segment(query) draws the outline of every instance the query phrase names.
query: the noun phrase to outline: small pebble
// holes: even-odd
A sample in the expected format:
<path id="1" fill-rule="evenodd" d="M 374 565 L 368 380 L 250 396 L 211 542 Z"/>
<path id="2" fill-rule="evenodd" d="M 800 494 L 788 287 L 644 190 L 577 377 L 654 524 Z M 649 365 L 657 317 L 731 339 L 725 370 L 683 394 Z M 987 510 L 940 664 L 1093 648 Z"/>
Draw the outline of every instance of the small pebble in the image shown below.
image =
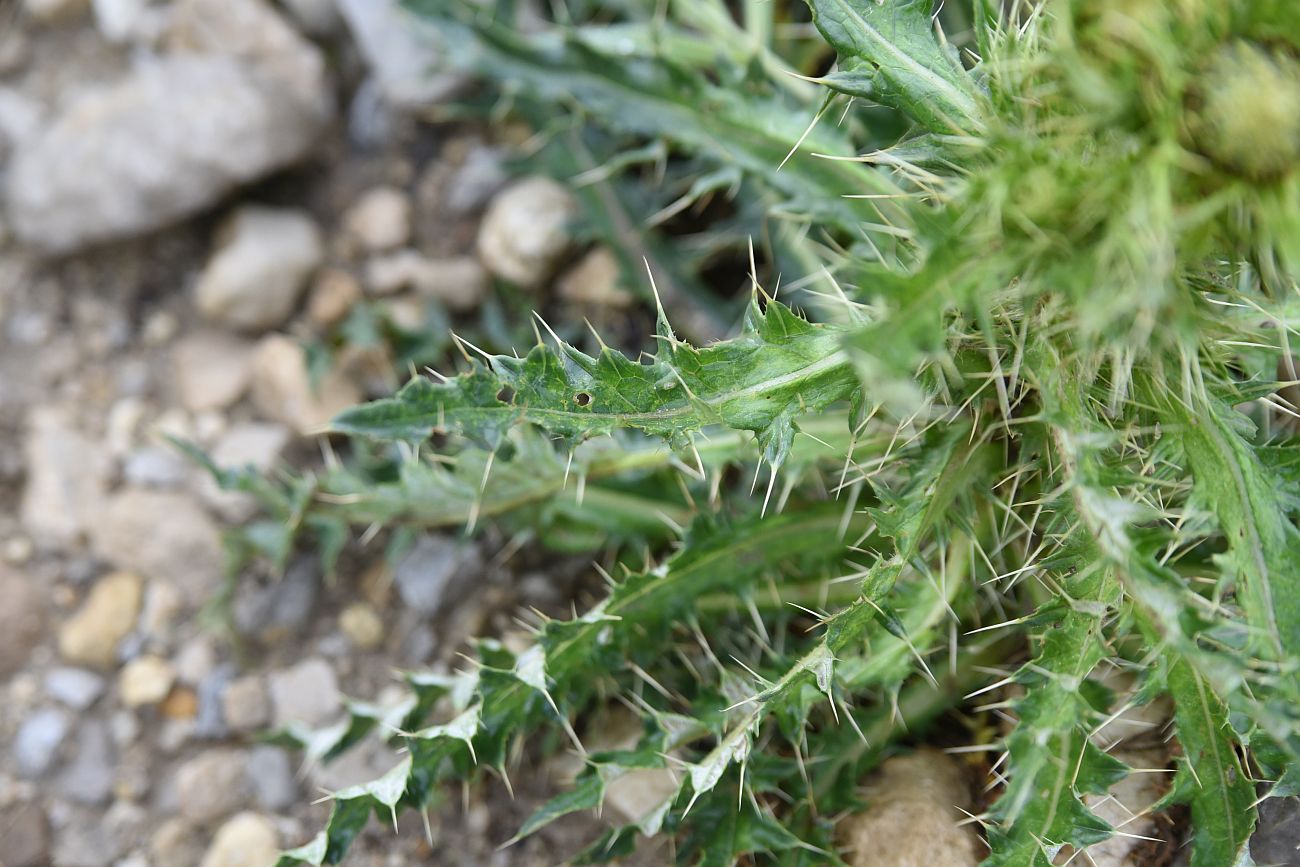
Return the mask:
<path id="1" fill-rule="evenodd" d="M 16 770 L 21 777 L 36 777 L 44 773 L 52 764 L 69 729 L 71 719 L 65 711 L 55 708 L 44 708 L 34 712 L 23 721 L 14 738 L 12 750 Z"/>
<path id="2" fill-rule="evenodd" d="M 552 276 L 557 266 L 574 242 L 568 226 L 577 214 L 577 203 L 568 189 L 550 178 L 535 176 L 517 182 L 498 193 L 489 206 L 480 226 L 477 243 L 480 260 L 493 273 L 524 288 L 536 288 Z"/>
<path id="3" fill-rule="evenodd" d="M 198 697 L 194 690 L 187 687 L 177 687 L 172 690 L 159 706 L 160 711 L 164 716 L 172 719 L 191 720 L 197 716 L 199 705 Z"/>
<path id="4" fill-rule="evenodd" d="M 355 278 L 346 271 L 330 267 L 319 274 L 310 292 L 307 308 L 308 318 L 320 328 L 329 328 L 340 323 L 345 318 L 362 295 L 361 287 Z"/>
<path id="5" fill-rule="evenodd" d="M 119 571 L 102 578 L 96 584 L 79 610 L 59 630 L 58 642 L 61 655 L 70 662 L 101 668 L 110 667 L 115 660 L 118 645 L 133 628 L 141 603 L 143 582 L 137 575 Z"/>
<path id="6" fill-rule="evenodd" d="M 401 246 L 409 240 L 411 232 L 412 206 L 409 197 L 402 191 L 393 187 L 378 187 L 365 192 L 344 216 L 344 229 L 369 251 L 376 252 L 393 249 Z"/>
<path id="7" fill-rule="evenodd" d="M 233 216 L 224 229 L 221 245 L 203 271 L 195 291 L 195 304 L 203 315 L 216 324 L 244 331 L 259 332 L 282 325 L 292 316 L 302 289 L 323 258 L 324 248 L 319 229 L 304 211 L 245 205 Z"/>
<path id="8" fill-rule="evenodd" d="M 176 672 L 170 662 L 158 656 L 143 656 L 133 660 L 126 665 L 119 676 L 119 694 L 123 704 L 129 707 L 138 707 L 157 704 L 167 697 L 176 679 Z"/>
<path id="9" fill-rule="evenodd" d="M 270 701 L 265 681 L 260 675 L 254 674 L 236 678 L 227 685 L 221 696 L 221 704 L 224 720 L 231 730 L 243 733 L 252 732 L 266 727 L 270 721 L 271 715 Z"/>
<path id="10" fill-rule="evenodd" d="M 289 668 L 273 672 L 269 676 L 269 688 L 275 724 L 282 725 L 292 722 L 300 722 L 309 725 L 322 725 L 331 722 L 342 706 L 334 671 L 326 660 L 318 658 L 308 658 Z"/>
<path id="11" fill-rule="evenodd" d="M 200 867 L 267 867 L 277 860 L 279 853 L 278 835 L 273 823 L 265 817 L 251 812 L 244 812 L 233 817 L 220 827 L 203 857 Z"/>
<path id="12" fill-rule="evenodd" d="M 105 682 L 103 677 L 91 671 L 73 667 L 60 666 L 49 670 L 44 677 L 44 689 L 48 696 L 75 710 L 84 710 L 90 707 L 105 690 Z"/>
<path id="13" fill-rule="evenodd" d="M 366 603 L 356 603 L 349 606 L 340 614 L 339 621 L 340 628 L 354 646 L 362 650 L 373 650 L 382 644 L 385 634 L 385 627 L 378 613 Z"/>

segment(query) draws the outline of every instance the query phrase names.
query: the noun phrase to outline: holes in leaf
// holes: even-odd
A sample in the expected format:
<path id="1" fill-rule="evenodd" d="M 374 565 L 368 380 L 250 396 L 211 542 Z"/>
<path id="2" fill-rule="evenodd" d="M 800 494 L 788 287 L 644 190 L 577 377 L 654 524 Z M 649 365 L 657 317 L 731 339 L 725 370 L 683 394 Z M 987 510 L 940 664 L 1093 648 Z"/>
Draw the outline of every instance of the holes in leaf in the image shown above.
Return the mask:
<path id="1" fill-rule="evenodd" d="M 574 402 L 581 407 L 586 407 L 590 405 L 592 401 L 592 397 L 589 393 L 583 392 L 579 392 L 573 396 Z"/>
<path id="2" fill-rule="evenodd" d="M 503 403 L 512 403 L 515 396 L 515 391 L 510 385 L 504 385 L 498 392 L 496 395 L 496 399 Z"/>

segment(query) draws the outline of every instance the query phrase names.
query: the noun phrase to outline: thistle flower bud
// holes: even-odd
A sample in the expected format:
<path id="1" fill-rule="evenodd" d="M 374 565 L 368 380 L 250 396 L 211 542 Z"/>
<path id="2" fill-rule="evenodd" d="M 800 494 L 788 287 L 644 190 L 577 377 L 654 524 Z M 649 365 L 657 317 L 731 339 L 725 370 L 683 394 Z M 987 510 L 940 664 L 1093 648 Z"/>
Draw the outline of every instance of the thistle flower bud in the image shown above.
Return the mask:
<path id="1" fill-rule="evenodd" d="M 1300 160 L 1300 63 L 1295 58 L 1248 42 L 1239 41 L 1223 46 L 1207 65 L 1197 92 L 1199 104 L 1193 110 L 1192 135 L 1198 150 L 1223 168 L 1253 180 L 1269 180 L 1288 173 Z"/>

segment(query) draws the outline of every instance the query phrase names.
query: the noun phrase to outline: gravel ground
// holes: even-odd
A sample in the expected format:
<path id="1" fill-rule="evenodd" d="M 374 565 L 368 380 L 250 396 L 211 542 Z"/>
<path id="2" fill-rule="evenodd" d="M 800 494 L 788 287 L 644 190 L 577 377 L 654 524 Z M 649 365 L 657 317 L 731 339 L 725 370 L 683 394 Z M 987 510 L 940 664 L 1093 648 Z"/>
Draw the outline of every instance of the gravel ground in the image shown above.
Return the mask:
<path id="1" fill-rule="evenodd" d="M 166 434 L 190 438 L 228 465 L 309 465 L 320 460 L 319 425 L 341 407 L 392 388 L 404 375 L 382 349 L 350 349 L 313 390 L 303 344 L 334 339 L 355 304 L 376 299 L 395 317 L 418 322 L 428 306 L 470 319 L 492 291 L 493 274 L 546 293 L 563 257 L 576 255 L 565 229 L 569 194 L 542 178 L 511 185 L 502 164 L 503 145 L 468 127 L 423 121 L 421 106 L 464 85 L 458 78 L 425 76 L 429 48 L 391 29 L 386 3 L 285 2 L 281 12 L 260 0 L 29 2 L 0 7 L 0 169 L 7 188 L 0 233 L 0 686 L 0 860 L 7 867 L 263 866 L 277 848 L 309 840 L 328 814 L 319 794 L 375 777 L 399 760 L 385 745 L 375 742 L 326 767 L 302 767 L 300 755 L 257 743 L 259 731 L 290 721 L 322 726 L 340 718 L 343 695 L 369 699 L 393 694 L 396 669 L 454 666 L 468 633 L 507 634 L 521 605 L 564 612 L 586 564 L 523 551 L 500 563 L 506 540 L 489 534 L 472 544 L 436 534 L 422 538 L 396 571 L 386 565 L 382 539 L 348 549 L 337 582 L 326 582 L 312 556 L 295 557 L 282 577 L 251 569 L 225 583 L 222 533 L 255 515 L 250 502 L 221 491 L 165 441 Z M 531 840 L 498 850 L 537 804 L 557 791 L 553 772 L 524 758 L 512 774 L 513 797 L 499 779 L 451 792 L 431 812 L 429 841 L 418 815 L 362 835 L 350 864 L 555 864 L 600 833 L 595 819 L 559 823 Z M 599 300 L 601 287 L 579 277 L 580 289 Z"/>

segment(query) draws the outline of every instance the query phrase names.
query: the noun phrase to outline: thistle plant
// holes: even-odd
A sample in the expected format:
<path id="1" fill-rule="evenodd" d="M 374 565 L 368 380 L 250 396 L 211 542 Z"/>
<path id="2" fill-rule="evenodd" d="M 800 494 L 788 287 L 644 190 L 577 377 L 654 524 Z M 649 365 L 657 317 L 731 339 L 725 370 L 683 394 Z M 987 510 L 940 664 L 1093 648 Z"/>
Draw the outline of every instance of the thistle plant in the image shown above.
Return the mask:
<path id="1" fill-rule="evenodd" d="M 599 340 L 564 342 L 539 320 L 536 344 L 522 356 L 465 349 L 461 371 L 420 374 L 394 396 L 343 412 L 333 429 L 354 439 L 354 459 L 285 487 L 226 473 L 226 483 L 255 488 L 291 530 L 310 529 L 334 551 L 352 526 L 476 528 L 503 521 L 570 548 L 612 548 L 605 601 L 569 619 L 536 619 L 528 647 L 480 640 L 474 665 L 454 675 L 408 674 L 409 698 L 394 707 L 355 703 L 337 729 L 283 733 L 321 761 L 372 735 L 405 747 L 402 763 L 375 782 L 336 793 L 327 828 L 280 864 L 336 864 L 369 817 L 428 808 L 448 780 L 508 772 L 522 743 L 550 729 L 582 755 L 586 769 L 518 831 L 523 836 L 573 811 L 598 809 L 610 784 L 638 768 L 671 768 L 679 788 L 633 824 L 613 828 L 577 858 L 582 864 L 615 860 L 655 834 L 671 836 L 679 864 L 838 864 L 834 818 L 857 807 L 856 786 L 882 756 L 923 740 L 934 721 L 996 713 L 1003 728 L 966 738 L 993 751 L 988 803 L 978 817 L 990 865 L 1048 865 L 1117 833 L 1084 803 L 1133 771 L 1093 736 L 1124 707 L 1168 697 L 1174 781 L 1159 810 L 1185 804 L 1194 867 L 1246 865 L 1258 801 L 1300 792 L 1300 450 L 1293 436 L 1295 368 L 1289 340 L 1300 321 L 1300 25 L 1284 0 L 1069 0 L 934 11 L 927 0 L 744 2 L 741 16 L 720 0 L 559 4 L 548 21 L 518 26 L 512 3 L 429 0 L 411 5 L 444 33 L 454 61 L 496 83 L 514 103 L 604 128 L 624 150 L 608 171 L 635 172 L 647 159 L 692 166 L 672 206 L 728 193 L 762 203 L 768 230 L 738 335 L 704 346 L 685 341 L 660 305 L 652 353 L 633 358 Z M 635 747 L 590 753 L 582 746 L 591 713 L 621 701 L 643 724 Z M 796 292 L 760 285 L 760 260 L 805 263 Z M 293 536 L 263 534 L 264 553 L 285 553 Z M 1122 701 L 1106 685 L 1118 671 L 1135 683 Z"/>

